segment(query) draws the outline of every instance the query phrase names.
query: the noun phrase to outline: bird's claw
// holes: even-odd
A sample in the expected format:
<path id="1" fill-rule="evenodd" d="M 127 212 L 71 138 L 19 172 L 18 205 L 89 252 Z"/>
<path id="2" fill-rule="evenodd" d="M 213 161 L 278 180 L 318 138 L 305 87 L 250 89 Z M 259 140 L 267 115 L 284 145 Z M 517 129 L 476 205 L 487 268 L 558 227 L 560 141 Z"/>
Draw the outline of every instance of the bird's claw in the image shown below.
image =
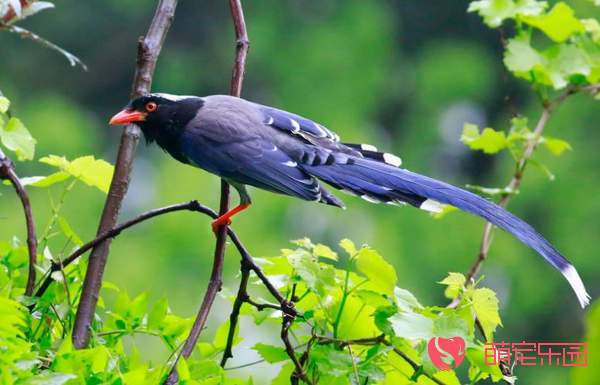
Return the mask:
<path id="1" fill-rule="evenodd" d="M 225 225 L 229 226 L 232 222 L 230 218 L 218 218 L 212 222 L 211 225 L 213 233 L 217 234 L 220 228 Z"/>

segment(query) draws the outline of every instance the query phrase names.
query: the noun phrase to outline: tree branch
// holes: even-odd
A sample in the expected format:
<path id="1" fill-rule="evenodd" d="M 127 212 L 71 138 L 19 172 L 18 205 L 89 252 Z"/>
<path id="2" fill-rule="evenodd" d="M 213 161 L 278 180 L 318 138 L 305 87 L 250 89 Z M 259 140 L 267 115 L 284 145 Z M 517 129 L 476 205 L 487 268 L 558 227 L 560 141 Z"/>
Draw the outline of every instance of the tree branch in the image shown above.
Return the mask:
<path id="1" fill-rule="evenodd" d="M 37 241 L 35 225 L 29 197 L 16 172 L 13 162 L 0 149 L 0 179 L 10 181 L 14 188 L 22 204 L 25 217 L 27 232 L 27 243 L 29 256 L 28 275 L 25 293 L 26 296 L 31 296 L 34 289 L 36 278 L 36 272 L 35 267 L 37 260 Z"/>
<path id="2" fill-rule="evenodd" d="M 159 0 L 152 22 L 145 37 L 140 39 L 138 46 L 136 70 L 132 86 L 131 98 L 134 98 L 149 92 L 156 63 L 168 30 L 174 17 L 177 0 Z M 83 348 L 88 345 L 90 337 L 90 327 L 94 316 L 110 244 L 110 237 L 95 245 L 89 258 L 89 264 L 87 269 L 80 301 L 75 320 L 73 335 L 73 343 L 76 348 Z M 134 125 L 128 125 L 123 132 L 119 146 L 115 170 L 98 229 L 98 234 L 103 234 L 115 227 L 123 200 L 128 189 L 134 155 L 140 136 L 140 129 Z"/>
<path id="3" fill-rule="evenodd" d="M 224 257 L 228 228 L 226 225 L 220 227 L 217 233 L 212 270 L 208 286 L 201 305 L 189 335 L 185 342 L 180 355 L 187 359 L 193 351 L 200 334 L 205 324 L 217 294 L 221 290 L 222 282 L 222 272 L 224 261 Z M 230 87 L 230 95 L 238 97 L 241 95 L 241 91 L 244 77 L 246 59 L 249 47 L 249 41 L 245 23 L 241 0 L 229 0 L 230 9 L 235 31 L 236 41 L 236 53 L 231 82 Z M 221 184 L 220 207 L 220 215 L 226 213 L 229 207 L 230 187 L 226 181 L 222 179 Z M 174 365 L 165 383 L 166 384 L 175 384 L 177 381 L 176 365 Z"/>

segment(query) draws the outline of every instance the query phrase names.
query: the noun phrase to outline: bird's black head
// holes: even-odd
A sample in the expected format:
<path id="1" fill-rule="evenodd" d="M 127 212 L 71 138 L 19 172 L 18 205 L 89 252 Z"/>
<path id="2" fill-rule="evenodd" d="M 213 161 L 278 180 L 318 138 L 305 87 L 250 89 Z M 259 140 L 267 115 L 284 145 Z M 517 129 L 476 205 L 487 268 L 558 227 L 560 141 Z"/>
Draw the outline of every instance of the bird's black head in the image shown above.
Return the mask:
<path id="1" fill-rule="evenodd" d="M 159 143 L 170 140 L 183 131 L 187 123 L 194 118 L 204 103 L 202 98 L 194 96 L 180 96 L 158 93 L 154 93 L 139 97 L 133 100 L 121 111 L 111 118 L 110 123 L 116 125 L 130 124 L 130 123 L 138 125 L 141 129 L 147 142 L 159 141 Z"/>

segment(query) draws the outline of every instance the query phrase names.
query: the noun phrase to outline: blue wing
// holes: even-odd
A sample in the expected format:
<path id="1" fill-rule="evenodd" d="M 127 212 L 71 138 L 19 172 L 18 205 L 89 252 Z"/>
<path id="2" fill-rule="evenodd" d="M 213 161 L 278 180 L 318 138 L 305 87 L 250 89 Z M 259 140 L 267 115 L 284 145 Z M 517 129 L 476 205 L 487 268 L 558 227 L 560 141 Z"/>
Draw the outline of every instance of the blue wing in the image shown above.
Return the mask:
<path id="1" fill-rule="evenodd" d="M 191 164 L 198 166 L 234 182 L 253 186 L 274 192 L 297 197 L 305 200 L 322 202 L 339 206 L 343 205 L 322 188 L 317 179 L 313 177 L 300 168 L 297 163 L 284 152 L 273 144 L 257 138 L 256 139 L 199 147 L 192 141 L 183 141 L 184 145 L 183 151 Z"/>
<path id="2" fill-rule="evenodd" d="M 339 140 L 339 135 L 320 124 L 295 114 L 274 108 L 261 105 L 257 105 L 257 106 L 264 116 L 264 124 L 268 125 L 283 131 L 306 138 L 317 138 L 321 139 L 326 138 L 338 143 Z"/>

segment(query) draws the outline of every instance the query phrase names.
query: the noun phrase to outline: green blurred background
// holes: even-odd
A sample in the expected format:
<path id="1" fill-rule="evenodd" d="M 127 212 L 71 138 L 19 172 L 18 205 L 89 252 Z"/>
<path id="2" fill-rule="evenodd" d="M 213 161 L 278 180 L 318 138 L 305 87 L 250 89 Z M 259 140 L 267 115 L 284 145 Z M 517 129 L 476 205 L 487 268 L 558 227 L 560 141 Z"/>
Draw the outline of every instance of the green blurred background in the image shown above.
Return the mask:
<path id="1" fill-rule="evenodd" d="M 512 115 L 520 111 L 535 122 L 540 107 L 525 83 L 514 79 L 502 66 L 502 38 L 498 31 L 488 30 L 476 14 L 466 14 L 467 1 L 262 0 L 244 2 L 251 44 L 243 95 L 247 98 L 309 116 L 339 133 L 347 142 L 367 142 L 400 155 L 409 169 L 457 184 L 505 185 L 515 167 L 508 155 L 489 157 L 472 152 L 458 140 L 464 122 L 506 128 Z M 25 21 L 22 25 L 76 53 L 89 66 L 89 73 L 69 66 L 60 55 L 6 33 L 0 34 L 0 88 L 13 102 L 13 109 L 38 140 L 36 157 L 55 153 L 71 157 L 90 154 L 114 162 L 120 129 L 107 126 L 107 119 L 127 102 L 134 65 L 137 38 L 144 33 L 154 10 L 154 1 L 131 0 L 77 1 L 57 1 L 57 8 Z M 438 221 L 419 210 L 374 205 L 345 195 L 346 211 L 253 190 L 254 208 L 236 219 L 234 227 L 255 256 L 273 256 L 291 240 L 307 236 L 317 242 L 334 245 L 343 237 L 370 244 L 396 265 L 401 285 L 415 293 L 425 303 L 446 304 L 439 281 L 450 271 L 467 272 L 477 253 L 484 223 L 480 219 L 456 212 Z M 574 150 L 556 158 L 541 150 L 535 156 L 552 170 L 557 180 L 551 181 L 536 168 L 529 168 L 520 193 L 509 208 L 544 233 L 575 264 L 593 297 L 600 293 L 597 241 L 600 230 L 598 151 L 600 111 L 596 102 L 584 95 L 571 98 L 553 115 L 546 134 L 569 140 Z M 166 295 L 177 314 L 192 316 L 198 307 L 210 270 L 214 240 L 207 218 L 189 213 L 176 213 L 148 222 L 120 236 L 112 245 L 106 278 L 133 294 L 147 289 L 154 300 Z M 581 341 L 584 315 L 566 281 L 540 257 L 508 235 L 498 232 L 488 260 L 484 266 L 485 283 L 500 294 L 504 326 L 497 334 L 497 341 Z M 226 1 L 182 1 L 157 67 L 153 90 L 181 94 L 207 95 L 227 92 L 234 50 L 233 33 Z M 127 219 L 147 209 L 196 198 L 214 208 L 218 203 L 219 179 L 174 161 L 158 149 L 140 144 L 130 189 L 120 218 Z M 85 240 L 93 237 L 105 197 L 98 191 L 79 184 L 66 199 L 64 214 Z M 4 186 L 0 200 L 0 239 L 7 239 L 15 233 L 24 238 L 23 218 L 15 196 Z M 519 368 L 516 373 L 524 383 L 568 384 L 572 373 L 566 368 Z M 41 232 L 51 211 L 48 191 L 30 189 Z M 239 258 L 230 247 L 225 272 L 226 287 L 235 288 Z M 32 162 L 18 165 L 21 176 L 45 175 L 53 171 L 47 166 Z M 600 9 L 587 0 L 568 1 L 580 15 L 600 16 Z M 221 299 L 211 319 L 212 325 L 228 317 L 228 303 Z M 57 201 L 63 186 L 52 187 L 50 196 Z M 253 357 L 246 355 L 235 362 L 245 363 Z M 590 356 L 592 370 L 598 357 Z M 59 253 L 61 244 L 50 245 Z"/>

